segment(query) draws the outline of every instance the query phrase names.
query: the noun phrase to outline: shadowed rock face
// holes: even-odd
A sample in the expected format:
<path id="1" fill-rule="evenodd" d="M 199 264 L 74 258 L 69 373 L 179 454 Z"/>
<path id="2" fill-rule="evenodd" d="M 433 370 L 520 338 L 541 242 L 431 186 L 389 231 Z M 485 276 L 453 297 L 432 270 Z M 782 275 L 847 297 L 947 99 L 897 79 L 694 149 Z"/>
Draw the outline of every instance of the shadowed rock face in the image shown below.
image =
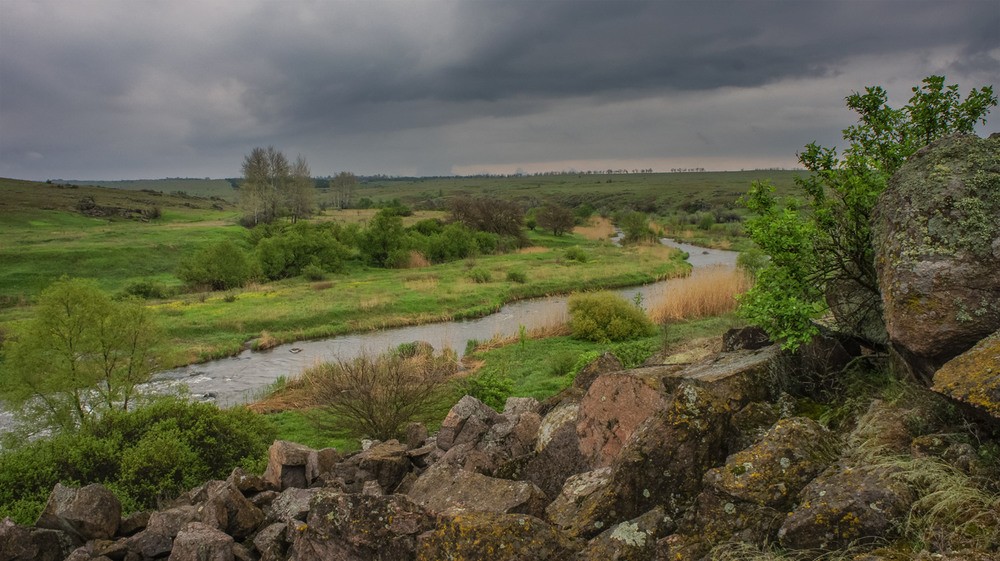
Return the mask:
<path id="1" fill-rule="evenodd" d="M 1000 418 L 1000 330 L 976 344 L 974 348 L 951 360 L 934 374 L 934 390 L 969 404 L 995 417 Z"/>
<path id="2" fill-rule="evenodd" d="M 886 325 L 892 343 L 918 376 L 928 381 L 939 367 L 1000 327 L 1000 158 L 1000 134 L 986 140 L 966 135 L 954 135 L 937 141 L 916 152 L 893 177 L 879 199 L 873 218 L 873 233 L 876 252 L 876 266 L 884 305 Z"/>

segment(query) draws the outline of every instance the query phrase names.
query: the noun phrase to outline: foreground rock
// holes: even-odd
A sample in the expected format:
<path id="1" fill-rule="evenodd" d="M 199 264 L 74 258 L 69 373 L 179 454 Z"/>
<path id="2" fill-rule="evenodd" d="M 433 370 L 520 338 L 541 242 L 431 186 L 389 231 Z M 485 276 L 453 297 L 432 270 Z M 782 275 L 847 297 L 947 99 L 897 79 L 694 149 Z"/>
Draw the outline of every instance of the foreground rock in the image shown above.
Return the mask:
<path id="1" fill-rule="evenodd" d="M 417 553 L 418 561 L 438 561 L 446 559 L 452 561 L 557 561 L 568 560 L 578 548 L 563 534 L 542 520 L 527 515 L 509 514 L 471 513 L 447 518 L 431 532 L 420 537 Z"/>
<path id="2" fill-rule="evenodd" d="M 82 543 L 94 539 L 109 539 L 116 534 L 121 518 L 121 504 L 111 491 L 98 484 L 94 484 L 81 488 L 74 488 L 56 484 L 42 513 L 36 523 L 37 527 L 64 531 Z"/>
<path id="3" fill-rule="evenodd" d="M 934 389 L 948 396 L 969 404 L 995 417 L 1000 418 L 1000 330 L 981 341 L 972 349 L 947 362 L 934 376 Z"/>
<path id="4" fill-rule="evenodd" d="M 980 340 L 1000 328 L 1000 183 L 1000 134 L 986 140 L 966 135 L 954 135 L 938 140 L 916 152 L 891 179 L 878 201 L 873 218 L 873 233 L 876 252 L 876 267 L 884 305 L 886 326 L 892 343 L 919 376 L 927 381 L 947 361 L 972 347 Z"/>

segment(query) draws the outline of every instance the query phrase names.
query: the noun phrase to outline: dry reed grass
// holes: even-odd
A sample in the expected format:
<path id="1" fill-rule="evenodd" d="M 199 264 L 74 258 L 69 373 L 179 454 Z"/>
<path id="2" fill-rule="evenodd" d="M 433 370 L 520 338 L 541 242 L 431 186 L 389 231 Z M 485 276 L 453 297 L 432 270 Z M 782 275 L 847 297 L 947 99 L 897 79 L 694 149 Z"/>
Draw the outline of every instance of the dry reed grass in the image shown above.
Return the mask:
<path id="1" fill-rule="evenodd" d="M 281 344 L 280 340 L 272 336 L 268 331 L 264 330 L 253 346 L 258 350 L 266 350 L 271 349 Z"/>
<path id="2" fill-rule="evenodd" d="M 648 307 L 648 317 L 657 324 L 673 320 L 689 319 L 719 315 L 735 311 L 737 304 L 735 296 L 743 293 L 752 286 L 752 279 L 742 271 L 731 267 L 719 266 L 696 271 L 686 278 L 673 281 L 660 293 L 650 296 Z"/>
<path id="3" fill-rule="evenodd" d="M 572 232 L 580 235 L 589 240 L 605 240 L 614 235 L 615 231 L 614 227 L 610 219 L 599 216 L 592 216 L 587 225 L 576 226 Z"/>
<path id="4" fill-rule="evenodd" d="M 312 289 L 317 291 L 321 291 L 329 289 L 333 287 L 334 283 L 330 281 L 323 281 L 317 282 L 311 284 Z"/>
<path id="5" fill-rule="evenodd" d="M 380 296 L 375 296 L 362 301 L 359 304 L 359 308 L 365 312 L 369 312 L 379 308 L 383 306 L 387 301 L 386 299 Z"/>
<path id="6" fill-rule="evenodd" d="M 518 254 L 534 254 L 545 253 L 551 250 L 545 247 L 537 246 L 530 246 L 517 249 L 515 253 Z"/>
<path id="7" fill-rule="evenodd" d="M 410 252 L 409 260 L 404 268 L 411 269 L 423 268 L 431 266 L 431 262 L 420 252 L 414 250 Z"/>
<path id="8" fill-rule="evenodd" d="M 435 276 L 423 276 L 415 278 L 409 278 L 404 281 L 405 288 L 420 292 L 426 292 L 436 290 L 440 283 L 439 278 Z"/>

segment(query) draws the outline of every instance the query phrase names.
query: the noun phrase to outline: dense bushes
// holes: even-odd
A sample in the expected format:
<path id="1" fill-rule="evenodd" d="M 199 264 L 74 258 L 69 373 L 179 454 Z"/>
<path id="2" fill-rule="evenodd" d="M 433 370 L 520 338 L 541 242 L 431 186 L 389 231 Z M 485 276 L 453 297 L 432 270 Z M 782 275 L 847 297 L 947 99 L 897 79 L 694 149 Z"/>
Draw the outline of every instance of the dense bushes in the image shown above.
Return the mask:
<path id="1" fill-rule="evenodd" d="M 210 480 L 226 478 L 234 467 L 241 465 L 259 472 L 266 460 L 266 450 L 275 437 L 274 430 L 265 418 L 242 408 L 221 410 L 211 404 L 189 403 L 177 397 L 164 397 L 138 410 L 108 412 L 95 422 L 86 424 L 76 433 L 62 433 L 52 437 L 24 443 L 4 442 L 4 452 L 0 456 L 0 517 L 10 516 L 22 524 L 33 524 L 57 481 L 69 485 L 103 484 L 115 492 L 127 511 L 156 508 L 161 500 Z"/>
<path id="2" fill-rule="evenodd" d="M 187 284 L 194 286 L 204 286 L 214 290 L 226 290 L 242 287 L 255 276 L 256 268 L 245 252 L 229 240 L 224 240 L 203 249 L 193 256 L 181 262 L 177 272 L 178 277 Z"/>
<path id="3" fill-rule="evenodd" d="M 574 295 L 569 299 L 568 308 L 571 317 L 570 327 L 574 337 L 600 342 L 609 341 L 623 341 L 652 335 L 656 330 L 644 313 L 642 309 L 609 292 L 600 292 Z"/>

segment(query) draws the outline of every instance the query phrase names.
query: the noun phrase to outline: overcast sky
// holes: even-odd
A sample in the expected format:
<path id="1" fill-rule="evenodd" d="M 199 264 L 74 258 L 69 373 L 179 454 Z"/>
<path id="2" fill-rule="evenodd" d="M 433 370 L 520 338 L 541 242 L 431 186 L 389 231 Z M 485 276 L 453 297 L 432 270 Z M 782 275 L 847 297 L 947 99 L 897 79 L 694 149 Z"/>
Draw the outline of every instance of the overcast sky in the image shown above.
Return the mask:
<path id="1" fill-rule="evenodd" d="M 0 176 L 40 180 L 239 176 L 242 159 L 253 147 L 273 145 L 291 157 L 304 155 L 316 176 L 351 171 L 359 174 L 434 175 L 577 169 L 702 167 L 712 170 L 795 166 L 795 153 L 811 140 L 834 146 L 855 117 L 844 106 L 844 97 L 875 83 L 887 88 L 893 105 L 903 105 L 922 77 L 942 73 L 963 91 L 990 84 L 1000 89 L 1000 3 L 996 0 L 735 1 L 379 0 L 344 1 L 172 0 L 168 2 L 0 0 Z M 979 133 L 1000 131 L 1000 110 Z"/>

